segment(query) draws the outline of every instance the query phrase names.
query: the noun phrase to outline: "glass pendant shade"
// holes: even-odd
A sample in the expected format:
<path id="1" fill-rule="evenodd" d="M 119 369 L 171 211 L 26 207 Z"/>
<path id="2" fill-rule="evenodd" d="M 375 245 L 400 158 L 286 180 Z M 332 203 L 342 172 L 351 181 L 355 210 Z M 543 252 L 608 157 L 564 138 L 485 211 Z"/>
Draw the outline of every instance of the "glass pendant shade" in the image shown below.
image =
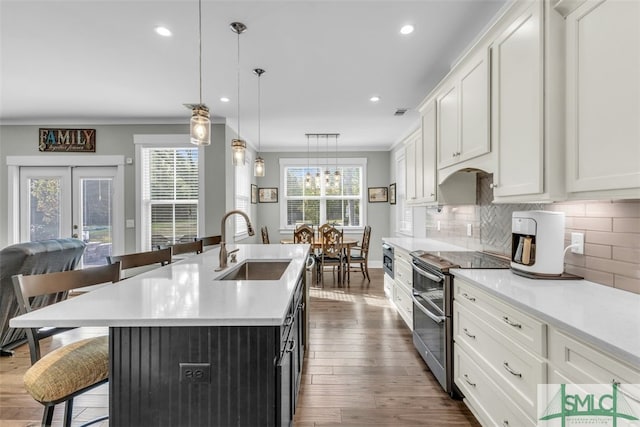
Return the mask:
<path id="1" fill-rule="evenodd" d="M 209 116 L 209 111 L 207 107 L 203 105 L 199 105 L 192 109 L 192 116 L 190 120 L 190 142 L 195 145 L 202 146 L 210 145 L 210 134 L 211 124 Z"/>
<path id="2" fill-rule="evenodd" d="M 232 150 L 233 152 L 232 157 L 232 161 L 234 166 L 239 166 L 244 165 L 245 161 L 246 141 L 239 139 L 233 139 L 231 145 L 232 143 Z"/>
<path id="3" fill-rule="evenodd" d="M 311 175 L 309 171 L 307 171 L 306 177 L 305 180 L 306 186 L 308 189 L 311 185 Z"/>
<path id="4" fill-rule="evenodd" d="M 335 184 L 337 187 L 340 183 L 341 177 L 340 173 L 336 168 L 336 171 L 334 173 L 334 178 Z"/>
<path id="5" fill-rule="evenodd" d="M 317 172 L 315 178 L 315 186 L 318 187 L 320 186 L 320 172 Z"/>
<path id="6" fill-rule="evenodd" d="M 254 176 L 257 177 L 264 177 L 265 175 L 265 166 L 264 159 L 258 156 L 255 161 L 254 164 Z"/>

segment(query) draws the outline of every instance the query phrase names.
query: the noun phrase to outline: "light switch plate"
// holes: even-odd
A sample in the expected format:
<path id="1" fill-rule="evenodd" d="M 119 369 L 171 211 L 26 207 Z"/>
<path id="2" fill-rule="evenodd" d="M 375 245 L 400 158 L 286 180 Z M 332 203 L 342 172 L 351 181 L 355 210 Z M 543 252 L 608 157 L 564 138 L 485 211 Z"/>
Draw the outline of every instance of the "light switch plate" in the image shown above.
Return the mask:
<path id="1" fill-rule="evenodd" d="M 441 222 L 439 221 L 437 221 L 436 225 L 437 231 L 441 231 Z"/>
<path id="2" fill-rule="evenodd" d="M 472 235 L 472 224 L 468 223 L 470 224 L 467 224 L 466 229 L 467 233 L 467 236 L 471 237 Z"/>

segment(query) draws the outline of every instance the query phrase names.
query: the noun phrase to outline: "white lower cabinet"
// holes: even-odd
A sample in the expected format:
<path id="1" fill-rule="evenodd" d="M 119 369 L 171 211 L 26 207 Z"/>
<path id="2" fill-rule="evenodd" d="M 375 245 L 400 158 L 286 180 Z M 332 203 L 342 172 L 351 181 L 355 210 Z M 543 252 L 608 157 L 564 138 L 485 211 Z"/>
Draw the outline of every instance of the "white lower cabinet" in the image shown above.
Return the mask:
<path id="1" fill-rule="evenodd" d="M 602 349 L 585 343 L 573 335 L 532 316 L 502 299 L 490 294 L 473 284 L 456 277 L 454 284 L 453 326 L 454 330 L 454 374 L 455 382 L 465 396 L 465 401 L 483 426 L 535 426 L 539 415 L 538 401 L 538 384 L 618 384 L 618 389 L 628 399 L 640 405 L 640 367 L 627 364 Z"/>
<path id="2" fill-rule="evenodd" d="M 535 426 L 536 424 L 526 413 L 519 408 L 501 386 L 494 382 L 484 369 L 480 367 L 483 359 L 476 354 L 472 356 L 461 346 L 456 343 L 454 351 L 454 370 L 456 383 L 465 396 L 465 401 L 480 423 L 484 426 L 501 426 L 505 427 L 516 426 L 520 427 Z"/>
<path id="3" fill-rule="evenodd" d="M 619 390 L 630 396 L 635 402 L 640 402 L 640 367 L 633 367 L 555 328 L 549 328 L 549 368 L 553 373 L 554 378 L 566 383 L 581 384 L 610 384 L 615 383 L 619 385 Z"/>
<path id="4" fill-rule="evenodd" d="M 395 246 L 394 253 L 394 285 L 392 297 L 392 301 L 401 316 L 409 328 L 413 331 L 413 305 L 412 296 L 413 280 L 413 271 L 411 261 L 411 257 L 409 253 Z"/>

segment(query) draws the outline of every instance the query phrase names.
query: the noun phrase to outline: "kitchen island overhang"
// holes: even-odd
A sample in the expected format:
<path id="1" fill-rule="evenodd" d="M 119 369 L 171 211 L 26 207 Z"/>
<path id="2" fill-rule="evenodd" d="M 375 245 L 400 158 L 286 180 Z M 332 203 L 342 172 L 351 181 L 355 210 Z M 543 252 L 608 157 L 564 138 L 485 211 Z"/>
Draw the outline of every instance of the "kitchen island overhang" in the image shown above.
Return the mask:
<path id="1" fill-rule="evenodd" d="M 299 388 L 306 341 L 305 324 L 306 296 L 304 271 L 310 245 L 238 245 L 238 265 L 246 260 L 291 260 L 280 280 L 222 281 L 216 279 L 235 267 L 232 263 L 225 271 L 215 272 L 219 251 L 215 249 L 142 274 L 14 319 L 11 325 L 23 327 L 50 326 L 109 326 L 110 340 L 109 417 L 113 425 L 176 425 L 193 426 L 226 425 L 288 425 L 292 419 Z"/>

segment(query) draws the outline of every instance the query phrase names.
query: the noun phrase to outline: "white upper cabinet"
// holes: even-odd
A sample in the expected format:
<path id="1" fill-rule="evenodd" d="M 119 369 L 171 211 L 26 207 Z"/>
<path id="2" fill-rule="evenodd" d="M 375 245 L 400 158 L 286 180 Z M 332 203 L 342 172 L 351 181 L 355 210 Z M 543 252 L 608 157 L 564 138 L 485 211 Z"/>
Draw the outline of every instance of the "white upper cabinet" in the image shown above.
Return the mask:
<path id="1" fill-rule="evenodd" d="M 407 201 L 410 203 L 416 202 L 422 196 L 422 147 L 420 135 L 420 132 L 415 132 L 406 139 L 405 147 L 406 177 L 405 175 Z"/>
<path id="2" fill-rule="evenodd" d="M 516 2 L 504 29 L 491 43 L 492 81 L 492 99 L 491 130 L 492 146 L 496 153 L 496 166 L 494 174 L 494 202 L 534 202 L 564 200 L 566 196 L 564 181 L 565 171 L 564 70 L 564 21 L 561 15 L 549 7 L 548 1 Z"/>
<path id="3" fill-rule="evenodd" d="M 537 4 L 532 4 L 523 14 L 519 16 L 495 42 L 492 49 L 493 71 L 493 136 L 495 145 L 498 151 L 498 167 L 494 182 L 496 196 L 506 196 L 541 193 L 543 189 L 543 76 L 543 63 L 542 59 L 543 45 L 540 10 Z"/>
<path id="4" fill-rule="evenodd" d="M 640 1 L 597 0 L 584 2 L 566 17 L 567 64 L 567 191 L 572 192 L 593 192 L 573 194 L 573 198 L 596 197 L 625 197 L 640 198 Z"/>
<path id="5" fill-rule="evenodd" d="M 422 170 L 423 174 L 422 178 L 423 202 L 436 202 L 437 179 L 436 156 L 436 109 L 435 102 L 431 100 L 426 106 L 422 113 Z"/>
<path id="6" fill-rule="evenodd" d="M 437 118 L 438 168 L 443 168 L 490 152 L 489 133 L 489 68 L 488 51 L 484 48 L 480 53 L 465 60 L 456 73 L 450 78 L 449 83 L 444 85 L 441 94 L 437 99 Z"/>

